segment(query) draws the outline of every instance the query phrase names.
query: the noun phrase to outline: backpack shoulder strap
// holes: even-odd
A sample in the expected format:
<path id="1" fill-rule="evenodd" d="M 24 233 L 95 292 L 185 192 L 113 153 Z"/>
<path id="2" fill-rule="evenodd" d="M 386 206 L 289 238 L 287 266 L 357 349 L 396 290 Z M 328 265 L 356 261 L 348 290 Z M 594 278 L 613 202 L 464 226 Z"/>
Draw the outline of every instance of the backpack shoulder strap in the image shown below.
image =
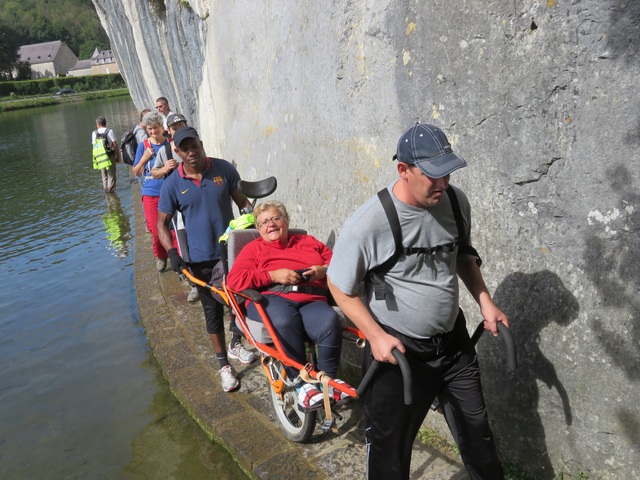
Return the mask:
<path id="1" fill-rule="evenodd" d="M 165 149 L 167 160 L 171 160 L 174 158 L 173 154 L 172 143 L 170 142 L 165 145 Z"/>
<path id="2" fill-rule="evenodd" d="M 464 222 L 459 202 L 455 191 L 450 184 L 447 188 L 446 192 L 450 201 L 452 209 L 458 232 L 458 247 L 459 245 L 458 255 L 470 255 L 475 257 L 478 267 L 481 267 L 482 261 L 476 249 L 470 245 L 469 238 L 467 234 L 467 230 L 465 229 Z"/>
<path id="3" fill-rule="evenodd" d="M 370 276 L 373 287 L 376 300 L 383 300 L 385 297 L 385 287 L 384 276 L 389 270 L 398 260 L 403 249 L 402 240 L 402 232 L 397 211 L 387 187 L 378 192 L 378 197 L 382 205 L 390 225 L 394 240 L 395 248 L 394 252 L 390 258 L 380 265 L 371 270 Z"/>
<path id="4" fill-rule="evenodd" d="M 396 262 L 402 251 L 403 246 L 402 243 L 402 232 L 397 211 L 387 187 L 377 193 L 380 200 L 390 225 L 395 245 L 395 251 L 392 257 L 386 261 L 381 266 L 388 263 L 392 264 Z"/>
<path id="5" fill-rule="evenodd" d="M 151 176 L 151 169 L 153 168 L 155 161 L 155 157 L 154 157 L 148 161 L 144 166 L 144 175 L 147 176 Z M 143 142 L 145 150 L 152 147 L 150 140 L 147 137 Z"/>
<path id="6" fill-rule="evenodd" d="M 466 230 L 464 226 L 464 221 L 461 210 L 459 202 L 455 191 L 451 185 L 449 185 L 446 190 L 446 192 L 450 201 L 456 224 L 458 232 L 458 236 L 460 244 L 469 244 L 468 239 L 466 234 Z"/>

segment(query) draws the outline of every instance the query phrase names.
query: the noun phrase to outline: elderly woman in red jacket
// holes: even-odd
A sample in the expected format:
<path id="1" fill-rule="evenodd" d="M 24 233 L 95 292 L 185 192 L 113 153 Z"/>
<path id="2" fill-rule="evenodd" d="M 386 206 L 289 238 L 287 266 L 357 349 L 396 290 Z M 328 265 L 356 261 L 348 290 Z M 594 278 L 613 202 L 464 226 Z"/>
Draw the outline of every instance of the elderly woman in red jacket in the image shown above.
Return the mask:
<path id="1" fill-rule="evenodd" d="M 342 344 L 342 330 L 338 316 L 327 300 L 328 291 L 326 279 L 327 268 L 333 252 L 324 244 L 310 235 L 302 234 L 289 234 L 289 218 L 285 205 L 276 201 L 268 201 L 257 206 L 253 212 L 260 237 L 246 245 L 235 260 L 227 279 L 228 286 L 237 291 L 250 288 L 261 292 L 264 299 L 263 305 L 288 356 L 303 364 L 306 362 L 305 347 L 305 338 L 309 338 L 316 343 L 318 352 L 318 369 L 323 371 L 331 378 L 335 378 L 339 364 Z M 322 394 L 310 385 L 305 384 L 300 399 L 301 407 L 312 408 L 322 400 Z M 259 318 L 254 305 L 249 302 L 246 315 L 254 319 Z"/>

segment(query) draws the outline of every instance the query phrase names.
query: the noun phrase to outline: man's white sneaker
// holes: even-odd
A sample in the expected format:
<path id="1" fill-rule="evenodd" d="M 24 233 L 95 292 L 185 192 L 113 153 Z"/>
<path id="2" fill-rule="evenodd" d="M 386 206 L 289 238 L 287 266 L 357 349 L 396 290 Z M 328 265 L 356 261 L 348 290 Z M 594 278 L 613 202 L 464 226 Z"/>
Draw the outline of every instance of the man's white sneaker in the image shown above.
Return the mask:
<path id="1" fill-rule="evenodd" d="M 165 258 L 166 259 L 157 258 L 156 256 L 156 267 L 158 272 L 162 272 L 166 269 L 167 263 L 167 259 Z"/>
<path id="2" fill-rule="evenodd" d="M 239 361 L 244 364 L 250 364 L 254 362 L 258 357 L 252 352 L 244 348 L 242 344 L 239 341 L 233 348 L 230 344 L 227 351 L 228 357 Z"/>
<path id="3" fill-rule="evenodd" d="M 219 373 L 221 376 L 221 385 L 224 391 L 228 392 L 238 389 L 241 383 L 237 379 L 235 370 L 229 365 L 228 365 L 220 369 Z"/>
<path id="4" fill-rule="evenodd" d="M 199 300 L 199 293 L 196 287 L 194 286 L 195 287 L 191 287 L 191 291 L 189 293 L 187 297 L 187 301 L 190 302 L 195 302 Z"/>

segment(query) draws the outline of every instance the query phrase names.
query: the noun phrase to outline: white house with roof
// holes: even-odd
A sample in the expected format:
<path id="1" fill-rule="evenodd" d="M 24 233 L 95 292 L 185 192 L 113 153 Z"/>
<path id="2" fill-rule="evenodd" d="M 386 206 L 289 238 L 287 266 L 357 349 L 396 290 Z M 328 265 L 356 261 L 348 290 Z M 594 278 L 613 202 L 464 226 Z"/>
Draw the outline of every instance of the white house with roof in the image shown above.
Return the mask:
<path id="1" fill-rule="evenodd" d="M 69 70 L 77 64 L 78 58 L 64 42 L 59 41 L 46 42 L 37 44 L 22 46 L 18 49 L 18 56 L 20 61 L 24 61 L 30 63 L 32 72 L 31 77 L 33 79 L 48 77 L 54 77 L 67 74 Z"/>
<path id="2" fill-rule="evenodd" d="M 93 74 L 111 74 L 120 72 L 119 68 L 112 50 L 100 50 L 96 48 L 91 58 L 91 68 Z"/>
<path id="3" fill-rule="evenodd" d="M 74 67 L 71 68 L 68 73 L 68 76 L 83 76 L 92 75 L 91 64 L 91 60 L 90 59 L 86 60 L 79 60 Z"/>
<path id="4" fill-rule="evenodd" d="M 81 76 L 103 74 L 111 74 L 120 72 L 119 68 L 112 50 L 100 50 L 96 48 L 93 53 L 91 58 L 87 60 L 79 60 L 74 67 L 69 70 L 68 75 L 71 76 Z"/>

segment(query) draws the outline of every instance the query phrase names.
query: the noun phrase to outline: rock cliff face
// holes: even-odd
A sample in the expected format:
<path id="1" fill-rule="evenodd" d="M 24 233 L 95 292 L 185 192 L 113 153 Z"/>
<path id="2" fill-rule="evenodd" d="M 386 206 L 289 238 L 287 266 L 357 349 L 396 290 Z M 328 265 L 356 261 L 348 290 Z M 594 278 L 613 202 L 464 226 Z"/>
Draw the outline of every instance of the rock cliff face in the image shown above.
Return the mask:
<path id="1" fill-rule="evenodd" d="M 640 474 L 640 175 L 640 2 L 618 0 L 414 1 L 337 1 L 94 0 L 138 108 L 153 107 L 156 96 L 163 95 L 201 131 L 208 153 L 236 162 L 243 178 L 253 180 L 275 175 L 280 183 L 276 197 L 289 205 L 294 222 L 332 245 L 345 218 L 367 198 L 396 177 L 392 158 L 399 136 L 417 120 L 443 127 L 458 153 L 467 159 L 470 167 L 454 173 L 451 181 L 465 190 L 474 208 L 473 240 L 485 259 L 484 276 L 498 303 L 511 318 L 521 366 L 515 374 L 505 373 L 499 341 L 483 337 L 478 348 L 493 429 L 503 457 L 548 479 L 561 472 L 590 472 L 590 478 L 637 478 Z M 467 296 L 463 301 L 471 324 L 480 320 L 477 308 Z"/>

